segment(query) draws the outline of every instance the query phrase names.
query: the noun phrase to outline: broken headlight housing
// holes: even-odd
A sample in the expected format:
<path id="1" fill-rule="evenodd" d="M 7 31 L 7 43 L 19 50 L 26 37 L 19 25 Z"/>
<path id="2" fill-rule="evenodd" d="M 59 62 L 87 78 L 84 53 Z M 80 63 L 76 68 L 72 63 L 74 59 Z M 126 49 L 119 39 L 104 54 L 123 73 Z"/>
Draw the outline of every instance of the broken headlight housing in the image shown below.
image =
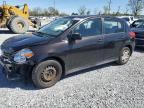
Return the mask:
<path id="1" fill-rule="evenodd" d="M 19 64 L 26 63 L 27 59 L 31 59 L 29 58 L 33 57 L 34 54 L 33 53 L 30 49 L 26 48 L 27 49 L 23 49 L 17 52 L 14 56 L 14 61 Z"/>

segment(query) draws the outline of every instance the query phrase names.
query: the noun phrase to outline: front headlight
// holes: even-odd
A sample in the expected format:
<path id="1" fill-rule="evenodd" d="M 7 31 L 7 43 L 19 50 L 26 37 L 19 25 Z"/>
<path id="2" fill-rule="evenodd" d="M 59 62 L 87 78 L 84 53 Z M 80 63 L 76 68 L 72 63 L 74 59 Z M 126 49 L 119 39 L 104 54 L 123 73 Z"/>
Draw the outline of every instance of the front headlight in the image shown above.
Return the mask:
<path id="1" fill-rule="evenodd" d="M 23 49 L 17 52 L 14 56 L 14 61 L 17 63 L 22 64 L 20 63 L 25 63 L 27 59 L 31 58 L 31 56 L 32 58 L 34 54 L 33 53 L 31 50 L 26 48 L 27 49 Z"/>

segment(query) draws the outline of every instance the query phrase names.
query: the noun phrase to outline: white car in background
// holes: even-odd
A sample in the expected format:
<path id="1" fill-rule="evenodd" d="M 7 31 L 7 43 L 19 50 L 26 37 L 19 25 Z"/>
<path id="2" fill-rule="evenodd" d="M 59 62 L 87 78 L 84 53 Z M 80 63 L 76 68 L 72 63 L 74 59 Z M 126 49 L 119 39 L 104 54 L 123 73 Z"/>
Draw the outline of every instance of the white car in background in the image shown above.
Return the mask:
<path id="1" fill-rule="evenodd" d="M 137 19 L 133 16 L 120 16 L 117 18 L 121 18 L 125 20 L 129 26 L 130 26 L 134 21 L 139 20 Z"/>

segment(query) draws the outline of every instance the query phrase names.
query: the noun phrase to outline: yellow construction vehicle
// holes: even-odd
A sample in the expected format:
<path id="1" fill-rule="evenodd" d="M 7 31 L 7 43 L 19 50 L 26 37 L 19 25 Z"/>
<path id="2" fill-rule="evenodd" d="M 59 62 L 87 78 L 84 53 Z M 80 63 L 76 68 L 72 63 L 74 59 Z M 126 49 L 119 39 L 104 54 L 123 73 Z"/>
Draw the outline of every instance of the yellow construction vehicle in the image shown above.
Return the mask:
<path id="1" fill-rule="evenodd" d="M 29 28 L 29 26 L 37 27 L 37 24 L 32 22 L 29 18 L 29 9 L 27 4 L 24 4 L 22 9 L 21 10 L 20 6 L 13 6 L 7 5 L 5 1 L 4 1 L 2 6 L 0 6 L 0 28 L 5 26 L 10 30 L 15 33 L 18 33 L 19 34 L 27 32 Z"/>

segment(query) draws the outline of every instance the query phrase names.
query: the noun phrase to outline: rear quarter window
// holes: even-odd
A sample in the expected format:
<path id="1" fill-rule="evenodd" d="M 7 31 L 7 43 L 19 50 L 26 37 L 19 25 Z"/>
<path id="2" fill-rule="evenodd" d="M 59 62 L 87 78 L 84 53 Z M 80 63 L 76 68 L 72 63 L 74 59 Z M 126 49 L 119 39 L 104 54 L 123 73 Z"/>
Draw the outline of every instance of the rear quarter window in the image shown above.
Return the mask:
<path id="1" fill-rule="evenodd" d="M 104 32 L 105 34 L 116 33 L 125 32 L 125 24 L 121 21 L 109 19 L 105 19 L 104 22 Z"/>

